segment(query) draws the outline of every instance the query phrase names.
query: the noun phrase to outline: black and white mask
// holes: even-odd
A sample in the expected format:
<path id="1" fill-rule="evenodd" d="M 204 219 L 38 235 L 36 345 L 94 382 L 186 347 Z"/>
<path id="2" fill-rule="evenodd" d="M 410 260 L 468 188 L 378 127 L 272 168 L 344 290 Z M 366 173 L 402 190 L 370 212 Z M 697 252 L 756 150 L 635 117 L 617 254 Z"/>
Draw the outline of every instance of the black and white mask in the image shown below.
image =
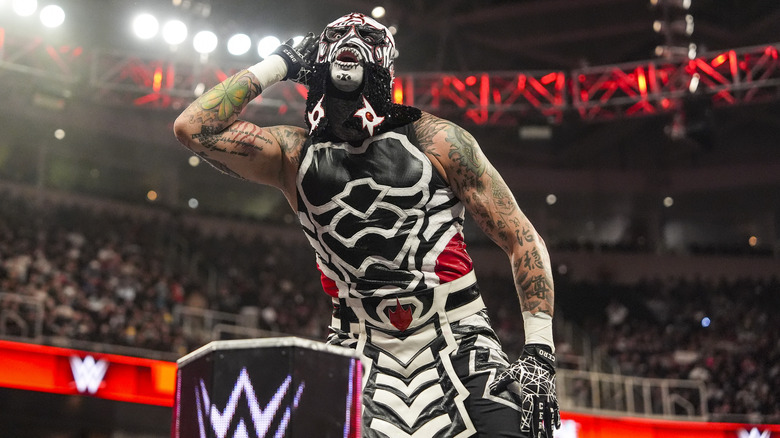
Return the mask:
<path id="1" fill-rule="evenodd" d="M 306 122 L 311 135 L 319 137 L 332 132 L 331 123 L 338 123 L 339 129 L 345 128 L 369 137 L 419 119 L 421 112 L 415 108 L 393 103 L 391 94 L 394 77 L 394 60 L 398 55 L 394 39 L 389 30 L 377 21 L 361 13 L 350 13 L 328 24 L 320 36 L 317 58 L 307 98 Z M 328 115 L 328 104 L 325 98 L 326 92 L 337 93 L 348 97 L 340 102 L 350 101 L 352 106 L 348 111 L 352 115 L 345 120 L 332 121 Z"/>
<path id="2" fill-rule="evenodd" d="M 342 91 L 348 92 L 356 90 L 362 83 L 365 72 L 364 63 L 371 63 L 387 69 L 392 73 L 393 59 L 397 54 L 394 39 L 386 27 L 371 18 L 359 13 L 351 13 L 340 18 L 329 24 L 321 34 L 317 62 L 325 62 L 330 63 L 331 80 L 336 87 Z"/>

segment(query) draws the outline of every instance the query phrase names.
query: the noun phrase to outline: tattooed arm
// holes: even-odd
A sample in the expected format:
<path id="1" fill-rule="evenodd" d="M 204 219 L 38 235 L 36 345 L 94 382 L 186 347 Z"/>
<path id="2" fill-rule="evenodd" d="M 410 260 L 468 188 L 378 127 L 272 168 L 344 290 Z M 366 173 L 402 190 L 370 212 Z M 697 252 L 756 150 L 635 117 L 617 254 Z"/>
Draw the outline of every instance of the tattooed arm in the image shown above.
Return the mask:
<path id="1" fill-rule="evenodd" d="M 484 232 L 508 254 L 511 263 L 515 284 L 522 310 L 534 314 L 541 312 L 552 317 L 554 308 L 554 291 L 550 260 L 545 244 L 529 220 L 517 205 L 513 195 L 502 178 L 485 156 L 474 139 L 467 131 L 448 121 L 424 113 L 422 118 L 415 123 L 416 133 L 422 147 L 440 173 L 445 177 L 455 193 Z"/>
<path id="2" fill-rule="evenodd" d="M 247 70 L 243 70 L 206 92 L 191 104 L 174 122 L 174 131 L 178 140 L 188 148 L 219 170 L 232 176 L 276 187 L 284 193 L 291 205 L 295 209 L 295 177 L 301 148 L 306 138 L 306 134 L 303 128 L 289 126 L 261 127 L 249 122 L 237 119 L 240 113 L 250 101 L 261 93 L 261 85 L 256 76 Z"/>

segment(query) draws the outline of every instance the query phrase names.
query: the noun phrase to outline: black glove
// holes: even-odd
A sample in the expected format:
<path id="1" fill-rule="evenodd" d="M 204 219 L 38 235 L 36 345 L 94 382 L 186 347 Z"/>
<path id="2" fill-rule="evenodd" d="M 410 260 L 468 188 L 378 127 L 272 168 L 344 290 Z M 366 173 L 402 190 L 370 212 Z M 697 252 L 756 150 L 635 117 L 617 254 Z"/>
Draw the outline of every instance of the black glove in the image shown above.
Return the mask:
<path id="1" fill-rule="evenodd" d="M 312 68 L 317 56 L 319 41 L 319 37 L 310 32 L 297 45 L 293 46 L 293 38 L 280 45 L 272 54 L 280 55 L 287 65 L 287 73 L 283 80 L 288 80 L 308 86 L 309 79 L 312 73 Z"/>
<path id="2" fill-rule="evenodd" d="M 553 430 L 561 426 L 559 408 L 556 395 L 555 374 L 555 358 L 549 346 L 540 344 L 530 344 L 525 346 L 519 359 L 506 370 L 500 374 L 490 386 L 491 393 L 496 394 L 504 390 L 514 382 L 519 383 L 519 395 L 521 399 L 522 414 L 521 423 L 521 432 L 530 433 L 531 438 L 553 438 Z"/>

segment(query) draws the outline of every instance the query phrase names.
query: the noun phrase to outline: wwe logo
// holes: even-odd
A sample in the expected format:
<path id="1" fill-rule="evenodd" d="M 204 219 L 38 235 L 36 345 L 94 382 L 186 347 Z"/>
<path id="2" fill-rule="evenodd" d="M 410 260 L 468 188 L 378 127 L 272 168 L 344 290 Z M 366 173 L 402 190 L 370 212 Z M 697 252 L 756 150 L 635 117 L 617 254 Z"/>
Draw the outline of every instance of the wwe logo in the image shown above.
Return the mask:
<path id="1" fill-rule="evenodd" d="M 289 374 L 284 381 L 277 389 L 274 395 L 264 408 L 260 406 L 246 368 L 243 368 L 240 373 L 227 402 L 224 410 L 220 412 L 216 404 L 211 404 L 209 395 L 203 379 L 200 380 L 200 388 L 195 390 L 200 438 L 207 438 L 205 419 L 209 423 L 217 438 L 226 438 L 234 417 L 242 394 L 246 395 L 251 418 L 256 435 L 250 435 L 243 417 L 239 421 L 232 438 L 265 437 L 271 427 L 273 421 L 282 407 L 282 402 L 289 390 L 292 378 Z M 283 415 L 275 432 L 272 436 L 279 438 L 284 436 L 293 410 L 297 407 L 305 385 L 303 381 L 298 387 L 293 398 L 291 405 L 284 408 Z"/>
<path id="2" fill-rule="evenodd" d="M 761 432 L 756 428 L 752 428 L 749 432 L 743 429 L 738 432 L 739 438 L 770 438 L 770 431 L 765 431 Z"/>
<path id="3" fill-rule="evenodd" d="M 108 362 L 104 360 L 100 360 L 96 361 L 92 356 L 86 356 L 83 360 L 76 356 L 70 357 L 70 363 L 73 376 L 77 389 L 80 393 L 88 392 L 91 394 L 95 394 L 99 388 L 103 380 L 108 368 Z"/>

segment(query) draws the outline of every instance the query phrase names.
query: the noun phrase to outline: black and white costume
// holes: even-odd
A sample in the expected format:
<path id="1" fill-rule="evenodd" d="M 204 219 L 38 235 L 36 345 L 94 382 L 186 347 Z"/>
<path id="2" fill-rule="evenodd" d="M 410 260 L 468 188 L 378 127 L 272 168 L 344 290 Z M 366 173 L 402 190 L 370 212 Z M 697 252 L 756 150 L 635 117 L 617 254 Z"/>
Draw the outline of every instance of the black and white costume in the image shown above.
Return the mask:
<path id="1" fill-rule="evenodd" d="M 364 140 L 360 145 L 329 141 L 306 143 L 297 179 L 299 219 L 310 242 L 315 249 L 325 290 L 333 297 L 334 311 L 329 343 L 355 348 L 367 358 L 363 400 L 363 437 L 456 437 L 485 436 L 520 436 L 517 431 L 520 408 L 514 401 L 491 395 L 487 384 L 509 364 L 489 323 L 461 234 L 464 208 L 418 146 L 411 123 Z"/>

